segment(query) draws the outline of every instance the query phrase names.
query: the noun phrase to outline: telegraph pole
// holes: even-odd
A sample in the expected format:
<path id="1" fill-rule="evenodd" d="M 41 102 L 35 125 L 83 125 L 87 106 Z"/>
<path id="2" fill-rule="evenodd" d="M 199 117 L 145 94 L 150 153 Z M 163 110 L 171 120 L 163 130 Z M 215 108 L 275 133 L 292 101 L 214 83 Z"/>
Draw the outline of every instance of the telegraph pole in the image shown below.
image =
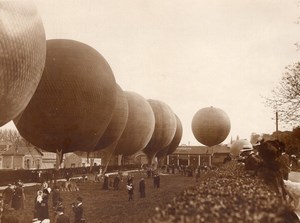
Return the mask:
<path id="1" fill-rule="evenodd" d="M 278 139 L 278 113 L 276 110 L 276 139 Z"/>

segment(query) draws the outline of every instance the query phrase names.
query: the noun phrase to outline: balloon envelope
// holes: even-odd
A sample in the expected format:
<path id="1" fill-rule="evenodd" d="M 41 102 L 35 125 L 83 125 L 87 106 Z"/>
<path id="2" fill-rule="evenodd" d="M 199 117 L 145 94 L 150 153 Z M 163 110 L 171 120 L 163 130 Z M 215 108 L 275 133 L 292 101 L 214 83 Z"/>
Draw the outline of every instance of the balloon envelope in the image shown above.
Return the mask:
<path id="1" fill-rule="evenodd" d="M 243 139 L 241 139 L 236 141 L 231 145 L 230 149 L 230 153 L 234 156 L 232 157 L 236 157 L 239 156 L 243 149 L 253 149 L 253 147 L 251 143 L 247 140 Z"/>
<path id="2" fill-rule="evenodd" d="M 117 85 L 117 100 L 115 108 L 113 114 L 112 118 L 107 128 L 95 147 L 95 150 L 100 150 L 105 148 L 113 143 L 119 139 L 125 128 L 128 118 L 128 104 L 127 100 L 126 95 L 119 85 Z"/>
<path id="3" fill-rule="evenodd" d="M 156 100 L 149 99 L 148 101 L 154 113 L 155 119 L 155 128 L 152 136 L 149 142 L 145 148 L 144 147 L 143 151 L 147 156 L 150 162 L 158 151 L 161 150 L 171 143 L 176 131 L 176 118 L 173 112 L 169 106 L 163 102 Z"/>
<path id="4" fill-rule="evenodd" d="M 129 112 L 127 121 L 126 126 L 119 140 L 114 153 L 122 155 L 131 155 L 143 149 L 148 143 L 153 133 L 155 124 L 155 120 L 153 112 L 150 105 L 145 98 L 138 94 L 133 92 L 125 91 L 126 96 L 127 96 Z"/>
<path id="5" fill-rule="evenodd" d="M 224 141 L 228 135 L 231 127 L 230 120 L 228 116 L 222 109 L 211 107 L 207 107 L 199 110 L 194 116 L 192 120 L 192 130 L 195 137 L 199 142 L 207 146 L 213 146 L 218 144 Z"/>
<path id="6" fill-rule="evenodd" d="M 47 151 L 54 152 L 61 149 L 64 153 L 78 150 L 81 151 L 88 151 L 93 150 L 100 137 L 102 136 L 110 121 L 116 104 L 116 85 L 114 76 L 108 64 L 105 60 L 96 50 L 85 44 L 71 40 L 48 40 L 46 62 L 42 78 L 38 87 L 29 104 L 19 117 L 14 120 L 16 126 L 22 136 L 32 144 Z"/>
<path id="7" fill-rule="evenodd" d="M 182 125 L 180 120 L 177 115 L 175 115 L 176 119 L 176 131 L 174 136 L 172 140 L 168 146 L 161 150 L 157 152 L 156 157 L 158 157 L 158 159 L 160 159 L 164 157 L 173 153 L 177 148 L 181 140 L 183 131 Z"/>
<path id="8" fill-rule="evenodd" d="M 46 42 L 44 28 L 40 17 L 33 3 L 26 1 L 5 1 L 0 3 L 0 53 L 0 127 L 13 119 L 23 111 L 34 93 L 41 78 L 44 67 L 46 55 Z"/>

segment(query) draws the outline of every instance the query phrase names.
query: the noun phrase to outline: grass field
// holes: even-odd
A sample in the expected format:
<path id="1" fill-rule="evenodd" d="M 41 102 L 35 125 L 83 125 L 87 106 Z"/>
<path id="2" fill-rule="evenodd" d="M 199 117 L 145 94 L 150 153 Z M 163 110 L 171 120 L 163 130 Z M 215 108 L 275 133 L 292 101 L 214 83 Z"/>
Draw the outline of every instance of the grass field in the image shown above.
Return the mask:
<path id="1" fill-rule="evenodd" d="M 155 207 L 160 206 L 158 207 L 164 206 L 170 202 L 178 194 L 185 188 L 196 185 L 195 178 L 179 175 L 161 175 L 161 186 L 159 189 L 153 188 L 153 182 L 151 177 L 148 180 L 145 173 L 136 173 L 134 176 L 134 184 L 135 188 L 134 193 L 134 201 L 128 201 L 128 195 L 126 189 L 126 178 L 120 184 L 120 191 L 106 190 L 102 190 L 102 182 L 82 182 L 77 184 L 80 190 L 75 192 L 61 192 L 61 196 L 65 207 L 65 213 L 69 215 L 72 223 L 74 218 L 71 207 L 71 203 L 75 202 L 77 195 L 83 197 L 84 212 L 87 223 L 120 223 L 124 222 L 137 223 L 145 222 L 155 214 Z M 20 210 L 15 212 L 21 223 L 28 223 L 32 222 L 34 206 L 34 198 L 39 187 L 37 186 L 25 187 L 25 194 L 26 198 L 24 210 Z M 139 198 L 138 184 L 141 177 L 145 177 L 146 189 L 146 198 Z M 55 213 L 52 210 L 52 198 L 50 194 L 49 205 L 49 210 L 51 222 L 53 222 Z"/>

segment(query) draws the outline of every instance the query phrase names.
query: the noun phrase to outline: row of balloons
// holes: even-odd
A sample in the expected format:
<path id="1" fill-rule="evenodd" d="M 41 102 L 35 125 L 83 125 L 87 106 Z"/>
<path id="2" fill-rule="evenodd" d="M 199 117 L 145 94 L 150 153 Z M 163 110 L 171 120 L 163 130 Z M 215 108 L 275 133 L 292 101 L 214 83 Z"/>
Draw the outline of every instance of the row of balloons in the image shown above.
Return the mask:
<path id="1" fill-rule="evenodd" d="M 160 156 L 173 153 L 177 147 L 182 137 L 182 125 L 180 119 L 176 116 L 168 105 L 161 101 L 149 99 L 147 100 L 135 92 L 124 91 L 116 82 L 112 71 L 106 60 L 93 48 L 83 43 L 72 40 L 60 39 L 46 40 L 42 21 L 34 4 L 28 2 L 17 1 L 0 3 L 1 13 L 0 35 L 1 39 L 0 50 L 2 54 L 0 61 L 1 73 L 0 78 L 0 126 L 13 120 L 20 134 L 27 140 L 34 145 L 50 152 L 64 153 L 76 151 L 90 152 L 113 147 L 114 154 L 131 155 L 141 150 L 147 155 L 150 163 L 155 155 Z"/>

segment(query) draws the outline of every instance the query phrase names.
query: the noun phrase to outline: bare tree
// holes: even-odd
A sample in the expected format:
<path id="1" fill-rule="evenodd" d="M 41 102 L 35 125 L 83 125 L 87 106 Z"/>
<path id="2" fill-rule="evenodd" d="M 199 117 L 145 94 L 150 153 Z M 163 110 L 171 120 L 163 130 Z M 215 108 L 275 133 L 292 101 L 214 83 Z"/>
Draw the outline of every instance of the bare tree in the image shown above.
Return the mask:
<path id="1" fill-rule="evenodd" d="M 276 112 L 278 112 L 280 121 L 286 124 L 294 127 L 300 125 L 300 79 L 300 62 L 298 62 L 293 64 L 286 67 L 286 72 L 284 72 L 277 88 L 272 90 L 272 94 L 269 98 L 265 98 L 265 104 Z"/>

